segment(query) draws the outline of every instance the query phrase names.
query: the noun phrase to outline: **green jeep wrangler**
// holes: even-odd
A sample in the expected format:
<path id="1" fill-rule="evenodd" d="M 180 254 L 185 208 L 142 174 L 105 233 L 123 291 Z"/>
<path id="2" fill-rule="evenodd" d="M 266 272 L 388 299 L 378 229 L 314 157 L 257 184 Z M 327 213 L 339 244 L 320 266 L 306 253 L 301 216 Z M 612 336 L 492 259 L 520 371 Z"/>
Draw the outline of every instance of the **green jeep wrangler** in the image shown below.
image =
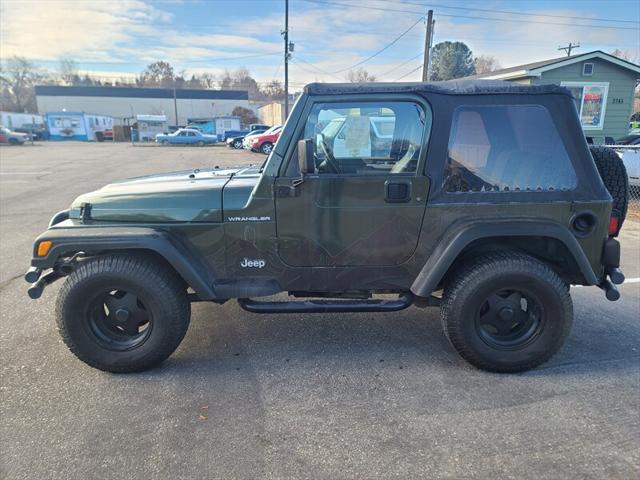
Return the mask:
<path id="1" fill-rule="evenodd" d="M 545 362 L 561 347 L 571 328 L 573 311 L 569 290 L 571 284 L 600 286 L 609 301 L 620 298 L 615 285 L 623 282 L 617 236 L 626 214 L 628 182 L 624 167 L 614 151 L 587 145 L 570 91 L 555 85 L 527 86 L 498 82 L 459 82 L 430 83 L 309 84 L 297 101 L 275 147 L 262 166 L 222 170 L 213 168 L 135 178 L 80 196 L 69 209 L 54 215 L 47 230 L 36 239 L 27 279 L 31 298 L 38 298 L 49 283 L 67 276 L 57 298 L 56 315 L 61 337 L 76 356 L 93 367 L 112 372 L 140 371 L 162 362 L 178 347 L 190 324 L 190 302 L 237 300 L 243 309 L 256 313 L 390 312 L 410 307 L 440 306 L 444 331 L 459 355 L 477 367 L 496 372 L 521 372 Z M 287 300 L 262 298 L 288 291 Z"/>

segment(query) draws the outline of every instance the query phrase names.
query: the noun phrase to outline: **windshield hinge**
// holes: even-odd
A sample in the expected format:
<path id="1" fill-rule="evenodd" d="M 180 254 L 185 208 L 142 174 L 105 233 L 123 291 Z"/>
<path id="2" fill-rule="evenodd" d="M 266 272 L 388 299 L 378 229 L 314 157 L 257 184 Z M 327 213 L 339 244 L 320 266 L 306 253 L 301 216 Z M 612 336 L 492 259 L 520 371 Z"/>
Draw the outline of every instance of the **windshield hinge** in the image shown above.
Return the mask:
<path id="1" fill-rule="evenodd" d="M 89 203 L 82 203 L 80 207 L 80 219 L 81 223 L 88 223 L 91 219 L 91 211 L 92 205 Z"/>
<path id="2" fill-rule="evenodd" d="M 299 190 L 300 189 L 296 188 L 304 182 L 304 178 L 302 176 L 291 180 L 290 184 L 286 185 L 275 185 L 275 196 L 279 198 L 288 197 L 295 197 L 299 196 Z"/>

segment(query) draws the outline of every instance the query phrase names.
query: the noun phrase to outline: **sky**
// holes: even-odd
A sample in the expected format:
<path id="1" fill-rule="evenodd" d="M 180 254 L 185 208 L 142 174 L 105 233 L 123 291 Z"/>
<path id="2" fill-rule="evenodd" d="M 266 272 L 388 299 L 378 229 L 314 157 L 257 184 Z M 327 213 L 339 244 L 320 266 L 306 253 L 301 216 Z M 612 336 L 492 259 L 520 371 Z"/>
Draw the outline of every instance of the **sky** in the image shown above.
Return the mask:
<path id="1" fill-rule="evenodd" d="M 466 42 L 475 55 L 492 55 L 505 67 L 563 56 L 557 48 L 570 42 L 580 43 L 579 53 L 598 49 L 609 52 L 617 48 L 628 52 L 638 61 L 640 57 L 640 1 L 636 0 L 433 0 L 289 0 L 289 36 L 295 47 L 289 67 L 290 83 L 294 90 L 311 81 L 343 82 L 350 68 L 364 67 L 380 81 L 420 80 L 425 31 L 425 13 L 428 8 L 433 8 L 435 21 L 434 44 L 446 40 Z M 207 72 L 217 75 L 245 66 L 260 83 L 283 78 L 283 56 L 284 0 L 0 0 L 0 61 L 14 55 L 24 56 L 43 67 L 55 70 L 62 58 L 75 60 L 80 70 L 107 80 L 137 75 L 152 61 L 165 60 L 187 74 Z"/>

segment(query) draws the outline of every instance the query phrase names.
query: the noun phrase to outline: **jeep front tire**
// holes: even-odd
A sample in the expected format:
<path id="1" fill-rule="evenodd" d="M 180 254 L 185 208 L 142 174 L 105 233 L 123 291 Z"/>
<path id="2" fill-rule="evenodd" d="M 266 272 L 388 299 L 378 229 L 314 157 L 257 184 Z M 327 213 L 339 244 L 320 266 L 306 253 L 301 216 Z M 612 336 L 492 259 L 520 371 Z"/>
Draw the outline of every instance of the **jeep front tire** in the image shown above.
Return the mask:
<path id="1" fill-rule="evenodd" d="M 441 311 L 444 330 L 452 345 L 463 358 L 478 368 L 495 372 L 521 372 L 535 367 L 545 362 L 559 350 L 570 331 L 573 315 L 573 309 L 568 286 L 550 267 L 534 258 L 520 253 L 492 253 L 480 257 L 455 271 L 445 287 Z"/>
<path id="2" fill-rule="evenodd" d="M 151 256 L 131 254 L 113 254 L 93 258 L 81 263 L 77 269 L 67 278 L 59 294 L 56 305 L 56 316 L 59 333 L 70 350 L 82 361 L 101 370 L 117 373 L 140 371 L 155 366 L 167 358 L 177 348 L 187 331 L 190 319 L 190 306 L 183 281 L 175 272 Z"/>

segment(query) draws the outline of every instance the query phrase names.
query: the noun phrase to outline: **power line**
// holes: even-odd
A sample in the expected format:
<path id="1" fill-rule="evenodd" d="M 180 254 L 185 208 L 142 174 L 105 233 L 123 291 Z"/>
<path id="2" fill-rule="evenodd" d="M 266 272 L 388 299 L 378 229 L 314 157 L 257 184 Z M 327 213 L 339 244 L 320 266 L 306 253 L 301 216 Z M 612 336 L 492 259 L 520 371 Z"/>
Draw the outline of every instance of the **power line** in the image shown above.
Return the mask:
<path id="1" fill-rule="evenodd" d="M 419 70 L 423 68 L 423 66 L 422 64 L 407 73 L 398 78 L 394 80 L 394 82 L 398 81 Z"/>
<path id="2" fill-rule="evenodd" d="M 396 38 L 379 50 L 365 59 L 354 64 L 349 67 L 333 72 L 334 73 L 341 73 L 363 64 L 367 62 L 380 54 L 392 46 L 417 25 L 425 18 L 422 15 L 418 20 L 398 36 Z"/>
<path id="3" fill-rule="evenodd" d="M 447 14 L 438 13 L 438 17 L 445 17 L 466 19 L 514 23 L 526 23 L 578 27 L 623 30 L 630 30 L 637 31 L 638 27 L 622 27 L 603 25 L 594 25 L 550 22 L 515 19 L 495 18 L 471 16 Z M 347 3 L 325 0 L 301 0 L 305 2 L 323 5 L 332 5 L 352 7 L 375 10 L 408 14 L 422 14 L 422 12 L 407 10 L 396 9 L 366 5 L 359 5 Z"/>
<path id="4" fill-rule="evenodd" d="M 336 76 L 332 73 L 326 71 L 307 61 L 298 55 L 297 54 L 294 58 L 294 59 L 302 62 L 308 65 L 324 75 L 327 75 L 335 78 L 341 80 L 343 80 Z M 305 68 L 298 64 L 301 68 L 305 69 Z"/>
<path id="5" fill-rule="evenodd" d="M 636 24 L 639 22 L 630 20 L 610 19 L 576 16 L 572 16 L 553 14 L 541 14 L 529 12 L 506 11 L 504 10 L 486 9 L 466 6 L 464 7 L 458 7 L 446 5 L 429 3 L 423 3 L 399 0 L 393 3 L 421 6 L 425 8 L 429 7 L 434 8 L 439 8 L 459 10 L 468 11 L 468 10 L 503 14 L 540 17 L 558 18 L 574 20 L 576 19 L 581 20 L 620 23 L 627 23 Z M 390 0 L 375 0 L 379 2 L 390 3 Z"/>
<path id="6" fill-rule="evenodd" d="M 399 68 L 400 68 L 414 60 L 418 58 L 423 56 L 423 52 L 420 53 L 406 60 L 401 63 L 396 65 L 392 68 L 380 74 L 377 74 L 378 77 L 382 77 L 390 73 L 394 72 Z"/>
<path id="7" fill-rule="evenodd" d="M 182 65 L 187 64 L 185 65 L 200 63 L 207 63 L 220 62 L 245 59 L 250 58 L 256 58 L 266 56 L 281 55 L 280 51 L 276 52 L 254 53 L 239 56 L 211 58 L 198 60 L 181 61 L 177 62 Z M 115 65 L 143 65 L 145 61 L 134 61 L 130 62 L 124 61 L 111 61 L 87 60 L 89 61 L 81 60 L 73 60 L 78 64 Z M 32 61 L 40 63 L 53 63 L 58 64 L 60 63 L 60 59 L 53 60 L 41 59 L 31 59 Z"/>

